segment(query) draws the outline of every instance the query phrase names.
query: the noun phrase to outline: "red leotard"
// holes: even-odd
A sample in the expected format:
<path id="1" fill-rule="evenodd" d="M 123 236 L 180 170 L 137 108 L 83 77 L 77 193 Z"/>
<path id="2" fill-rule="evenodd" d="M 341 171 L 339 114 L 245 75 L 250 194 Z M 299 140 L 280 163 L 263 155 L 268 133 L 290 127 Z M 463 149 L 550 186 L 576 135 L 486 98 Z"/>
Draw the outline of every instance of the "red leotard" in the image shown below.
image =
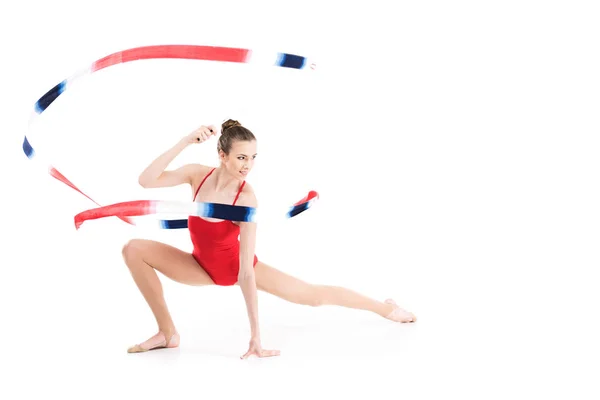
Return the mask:
<path id="1" fill-rule="evenodd" d="M 192 254 L 195 259 L 208 274 L 212 279 L 216 285 L 225 286 L 229 286 L 234 285 L 237 281 L 239 269 L 239 239 L 240 227 L 229 220 L 225 220 L 217 222 L 211 222 L 197 216 L 189 216 L 188 221 L 188 228 L 194 248 Z M 213 168 L 204 178 L 196 191 L 193 200 L 195 201 L 197 195 L 200 188 L 206 179 L 211 175 L 215 168 Z M 233 203 L 234 206 L 244 186 L 245 180 L 240 187 Z M 255 254 L 253 266 L 259 261 Z"/>

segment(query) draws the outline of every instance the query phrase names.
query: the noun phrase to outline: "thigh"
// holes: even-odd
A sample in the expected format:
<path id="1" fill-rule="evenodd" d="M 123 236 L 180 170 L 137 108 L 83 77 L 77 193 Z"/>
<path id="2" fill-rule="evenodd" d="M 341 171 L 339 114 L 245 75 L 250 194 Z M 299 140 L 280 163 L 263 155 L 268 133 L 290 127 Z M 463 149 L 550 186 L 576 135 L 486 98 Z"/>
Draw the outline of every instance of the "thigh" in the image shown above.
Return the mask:
<path id="1" fill-rule="evenodd" d="M 306 282 L 278 270 L 260 261 L 258 261 L 255 267 L 255 276 L 257 289 L 261 290 L 291 302 L 298 303 L 304 303 L 311 302 L 315 295 L 317 288 L 315 285 Z"/>
<path id="2" fill-rule="evenodd" d="M 132 239 L 124 248 L 124 256 L 129 257 L 139 257 L 149 265 L 167 277 L 180 283 L 197 286 L 214 284 L 213 280 L 191 254 L 170 245 L 152 240 L 140 239 Z"/>

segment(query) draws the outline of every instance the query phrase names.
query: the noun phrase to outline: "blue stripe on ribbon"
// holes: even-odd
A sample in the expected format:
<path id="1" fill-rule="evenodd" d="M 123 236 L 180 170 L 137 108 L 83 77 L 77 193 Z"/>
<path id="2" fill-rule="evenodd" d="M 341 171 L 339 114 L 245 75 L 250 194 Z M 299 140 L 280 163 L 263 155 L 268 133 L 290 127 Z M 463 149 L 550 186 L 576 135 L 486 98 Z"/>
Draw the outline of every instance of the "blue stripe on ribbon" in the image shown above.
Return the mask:
<path id="1" fill-rule="evenodd" d="M 46 110 L 65 90 L 67 81 L 64 80 L 51 89 L 36 102 L 35 107 L 35 111 L 39 114 Z"/>
<path id="2" fill-rule="evenodd" d="M 22 147 L 25 154 L 29 159 L 32 159 L 35 154 L 35 152 L 31 145 L 30 144 L 26 136 L 25 135 Z"/>
<path id="3" fill-rule="evenodd" d="M 254 216 L 256 208 L 241 206 L 236 206 L 224 204 L 213 203 L 209 203 L 209 208 L 207 213 L 207 217 L 212 218 L 228 220 L 235 221 L 247 222 L 251 222 Z"/>
<path id="4" fill-rule="evenodd" d="M 188 220 L 186 219 L 182 219 L 180 220 L 162 220 L 160 221 L 160 225 L 161 229 L 187 229 L 188 227 Z"/>
<path id="5" fill-rule="evenodd" d="M 295 206 L 291 208 L 291 209 L 286 215 L 286 217 L 291 218 L 305 211 L 309 208 L 309 202 L 307 202 Z"/>
<path id="6" fill-rule="evenodd" d="M 282 67 L 298 69 L 302 69 L 305 65 L 306 59 L 305 57 L 286 53 L 279 53 L 276 65 Z"/>
<path id="7" fill-rule="evenodd" d="M 237 206 L 212 203 L 197 203 L 202 206 L 198 209 L 198 216 L 202 217 L 245 222 L 255 222 L 256 218 L 256 209 L 251 207 Z M 161 230 L 162 229 L 188 229 L 188 219 L 180 219 L 178 220 L 159 220 Z"/>

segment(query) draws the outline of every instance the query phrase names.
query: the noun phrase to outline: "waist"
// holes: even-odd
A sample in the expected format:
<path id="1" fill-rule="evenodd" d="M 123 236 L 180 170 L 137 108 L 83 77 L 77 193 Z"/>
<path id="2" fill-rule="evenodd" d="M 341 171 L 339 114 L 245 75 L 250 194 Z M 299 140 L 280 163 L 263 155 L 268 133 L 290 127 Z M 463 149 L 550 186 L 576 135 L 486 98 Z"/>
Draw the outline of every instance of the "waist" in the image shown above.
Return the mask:
<path id="1" fill-rule="evenodd" d="M 193 245 L 193 252 L 204 257 L 222 257 L 225 255 L 238 255 L 240 246 L 238 241 L 232 242 L 221 242 L 199 241 L 192 241 Z"/>

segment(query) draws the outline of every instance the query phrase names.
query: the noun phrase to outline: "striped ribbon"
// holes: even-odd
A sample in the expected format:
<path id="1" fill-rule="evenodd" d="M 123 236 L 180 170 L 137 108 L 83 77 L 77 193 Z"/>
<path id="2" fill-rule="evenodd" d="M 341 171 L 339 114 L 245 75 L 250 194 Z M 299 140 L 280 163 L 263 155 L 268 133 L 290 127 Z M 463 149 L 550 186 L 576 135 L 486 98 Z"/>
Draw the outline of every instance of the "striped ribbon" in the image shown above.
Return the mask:
<path id="1" fill-rule="evenodd" d="M 181 214 L 185 215 L 245 222 L 255 222 L 259 220 L 257 208 L 216 203 L 186 202 L 151 200 L 138 200 L 112 204 L 107 206 L 86 210 L 76 215 L 74 219 L 76 229 L 80 228 L 84 221 L 114 216 L 121 218 L 136 216 L 144 216 L 154 214 Z M 284 217 L 289 218 L 296 216 L 311 207 L 318 198 L 318 192 L 310 191 L 308 195 L 296 203 L 285 212 Z M 174 221 L 161 220 L 162 229 L 174 229 L 177 227 L 169 226 Z M 175 220 L 177 224 L 181 220 Z"/>
<path id="2" fill-rule="evenodd" d="M 35 103 L 33 112 L 29 122 L 29 127 L 33 123 L 37 116 L 44 112 L 61 95 L 74 83 L 84 77 L 111 66 L 139 60 L 160 59 L 182 59 L 254 64 L 302 70 L 315 69 L 315 64 L 311 62 L 305 57 L 288 53 L 272 52 L 262 52 L 248 49 L 224 47 L 191 45 L 157 45 L 129 49 L 111 54 L 94 62 L 89 66 L 78 71 L 52 88 Z M 140 225 L 130 216 L 134 216 L 162 213 L 163 206 L 171 203 L 144 200 L 136 202 L 129 202 L 103 207 L 89 196 L 82 191 L 49 162 L 42 161 L 51 176 L 75 190 L 101 208 L 86 211 L 77 215 L 81 222 L 94 216 L 98 218 L 106 216 L 111 213 L 126 222 L 133 225 Z M 224 208 L 212 203 L 198 203 L 201 210 L 202 216 L 209 217 L 211 213 L 217 212 L 220 219 L 230 219 L 239 218 L 241 213 L 248 212 L 253 213 L 243 207 L 238 211 L 238 206 L 228 206 Z M 187 219 L 180 220 L 159 220 L 155 226 L 162 229 L 187 229 Z M 26 134 L 22 146 L 25 155 L 31 160 L 41 158 L 34 149 Z M 182 203 L 174 207 L 178 212 L 195 211 Z M 294 207 L 298 206 L 297 202 Z"/>

